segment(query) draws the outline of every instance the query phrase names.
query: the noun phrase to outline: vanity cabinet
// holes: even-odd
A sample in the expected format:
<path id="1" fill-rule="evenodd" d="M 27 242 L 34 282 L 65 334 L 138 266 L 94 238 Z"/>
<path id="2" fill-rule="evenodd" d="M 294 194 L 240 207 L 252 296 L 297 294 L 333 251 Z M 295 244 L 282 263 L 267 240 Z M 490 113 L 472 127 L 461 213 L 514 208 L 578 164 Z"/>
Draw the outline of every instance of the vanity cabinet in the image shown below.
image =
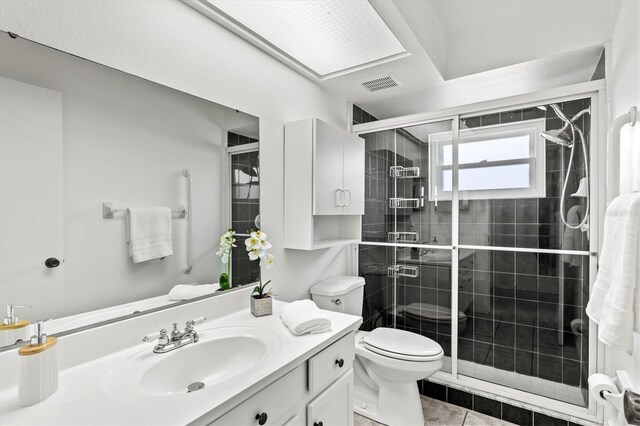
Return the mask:
<path id="1" fill-rule="evenodd" d="M 360 229 L 361 217 L 364 213 L 364 157 L 365 145 L 363 139 L 315 118 L 285 124 L 285 170 L 284 187 L 285 207 L 284 211 L 285 231 L 285 248 L 312 250 L 356 241 L 360 239 Z"/>
<path id="2" fill-rule="evenodd" d="M 307 405 L 307 426 L 321 426 L 340 425 L 349 426 L 353 425 L 353 370 L 351 369 L 317 397 L 313 401 Z"/>
<path id="3" fill-rule="evenodd" d="M 236 406 L 225 414 L 208 425 L 239 425 L 246 426 L 250 425 L 327 426 L 336 426 L 353 425 L 353 371 L 352 367 L 355 357 L 355 333 L 351 332 L 334 343 L 311 357 L 299 365 Z"/>

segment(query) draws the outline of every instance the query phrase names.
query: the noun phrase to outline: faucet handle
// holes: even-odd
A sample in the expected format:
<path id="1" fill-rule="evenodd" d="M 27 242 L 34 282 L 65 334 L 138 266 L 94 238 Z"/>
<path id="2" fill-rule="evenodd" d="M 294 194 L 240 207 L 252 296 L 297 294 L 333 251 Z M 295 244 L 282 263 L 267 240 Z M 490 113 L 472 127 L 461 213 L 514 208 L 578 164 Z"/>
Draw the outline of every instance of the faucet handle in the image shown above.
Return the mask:
<path id="1" fill-rule="evenodd" d="M 199 324 L 205 321 L 206 319 L 207 318 L 203 316 L 198 318 L 197 318 L 186 322 L 186 326 L 187 330 L 192 330 L 194 326 L 194 325 Z"/>
<path id="2" fill-rule="evenodd" d="M 159 340 L 159 344 L 160 342 L 161 344 L 163 339 L 167 339 L 168 334 L 166 329 L 163 329 L 158 332 L 153 333 L 145 335 L 142 340 L 144 342 L 148 342 L 153 341 L 157 339 Z"/>

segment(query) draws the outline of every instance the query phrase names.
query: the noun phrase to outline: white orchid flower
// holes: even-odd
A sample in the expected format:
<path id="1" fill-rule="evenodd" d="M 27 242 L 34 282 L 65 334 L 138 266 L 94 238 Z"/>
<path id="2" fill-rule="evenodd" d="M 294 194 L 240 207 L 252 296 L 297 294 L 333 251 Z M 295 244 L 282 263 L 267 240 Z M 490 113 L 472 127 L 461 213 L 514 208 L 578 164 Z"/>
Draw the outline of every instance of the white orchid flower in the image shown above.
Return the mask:
<path id="1" fill-rule="evenodd" d="M 274 260 L 274 256 L 266 252 L 273 246 L 266 240 L 267 234 L 259 230 L 251 232 L 249 237 L 245 241 L 246 250 L 247 250 L 250 261 L 260 260 L 260 267 L 265 266 L 268 270 L 273 266 Z"/>
<path id="2" fill-rule="evenodd" d="M 264 266 L 268 269 L 271 269 L 273 265 L 274 259 L 272 254 L 267 254 L 261 259 L 260 264 L 261 267 Z"/>

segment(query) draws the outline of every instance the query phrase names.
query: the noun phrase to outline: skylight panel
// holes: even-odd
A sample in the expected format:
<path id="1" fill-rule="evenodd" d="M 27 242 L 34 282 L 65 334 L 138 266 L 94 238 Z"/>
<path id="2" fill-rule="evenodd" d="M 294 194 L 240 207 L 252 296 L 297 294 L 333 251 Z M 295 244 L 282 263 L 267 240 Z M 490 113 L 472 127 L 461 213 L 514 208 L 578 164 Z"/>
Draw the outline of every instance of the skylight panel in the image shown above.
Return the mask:
<path id="1" fill-rule="evenodd" d="M 397 58 L 406 52 L 403 46 L 368 1 L 364 0 L 310 0 L 272 0 L 268 1 L 222 0 L 206 0 L 213 9 L 245 30 L 253 37 L 259 39 L 270 47 L 275 49 L 320 78 Z"/>

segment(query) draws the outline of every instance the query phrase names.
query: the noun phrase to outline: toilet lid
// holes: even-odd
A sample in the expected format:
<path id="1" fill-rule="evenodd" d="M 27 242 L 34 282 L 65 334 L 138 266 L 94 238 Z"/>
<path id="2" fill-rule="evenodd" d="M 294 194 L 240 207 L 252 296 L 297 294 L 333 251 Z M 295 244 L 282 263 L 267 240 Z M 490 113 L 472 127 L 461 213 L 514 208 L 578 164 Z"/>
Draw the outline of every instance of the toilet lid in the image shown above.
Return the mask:
<path id="1" fill-rule="evenodd" d="M 412 360 L 416 361 L 427 360 L 434 357 L 439 357 L 442 353 L 442 348 L 438 343 L 428 338 L 418 334 L 398 329 L 380 327 L 374 330 L 364 337 L 363 343 L 366 348 L 377 353 L 394 358 Z"/>

